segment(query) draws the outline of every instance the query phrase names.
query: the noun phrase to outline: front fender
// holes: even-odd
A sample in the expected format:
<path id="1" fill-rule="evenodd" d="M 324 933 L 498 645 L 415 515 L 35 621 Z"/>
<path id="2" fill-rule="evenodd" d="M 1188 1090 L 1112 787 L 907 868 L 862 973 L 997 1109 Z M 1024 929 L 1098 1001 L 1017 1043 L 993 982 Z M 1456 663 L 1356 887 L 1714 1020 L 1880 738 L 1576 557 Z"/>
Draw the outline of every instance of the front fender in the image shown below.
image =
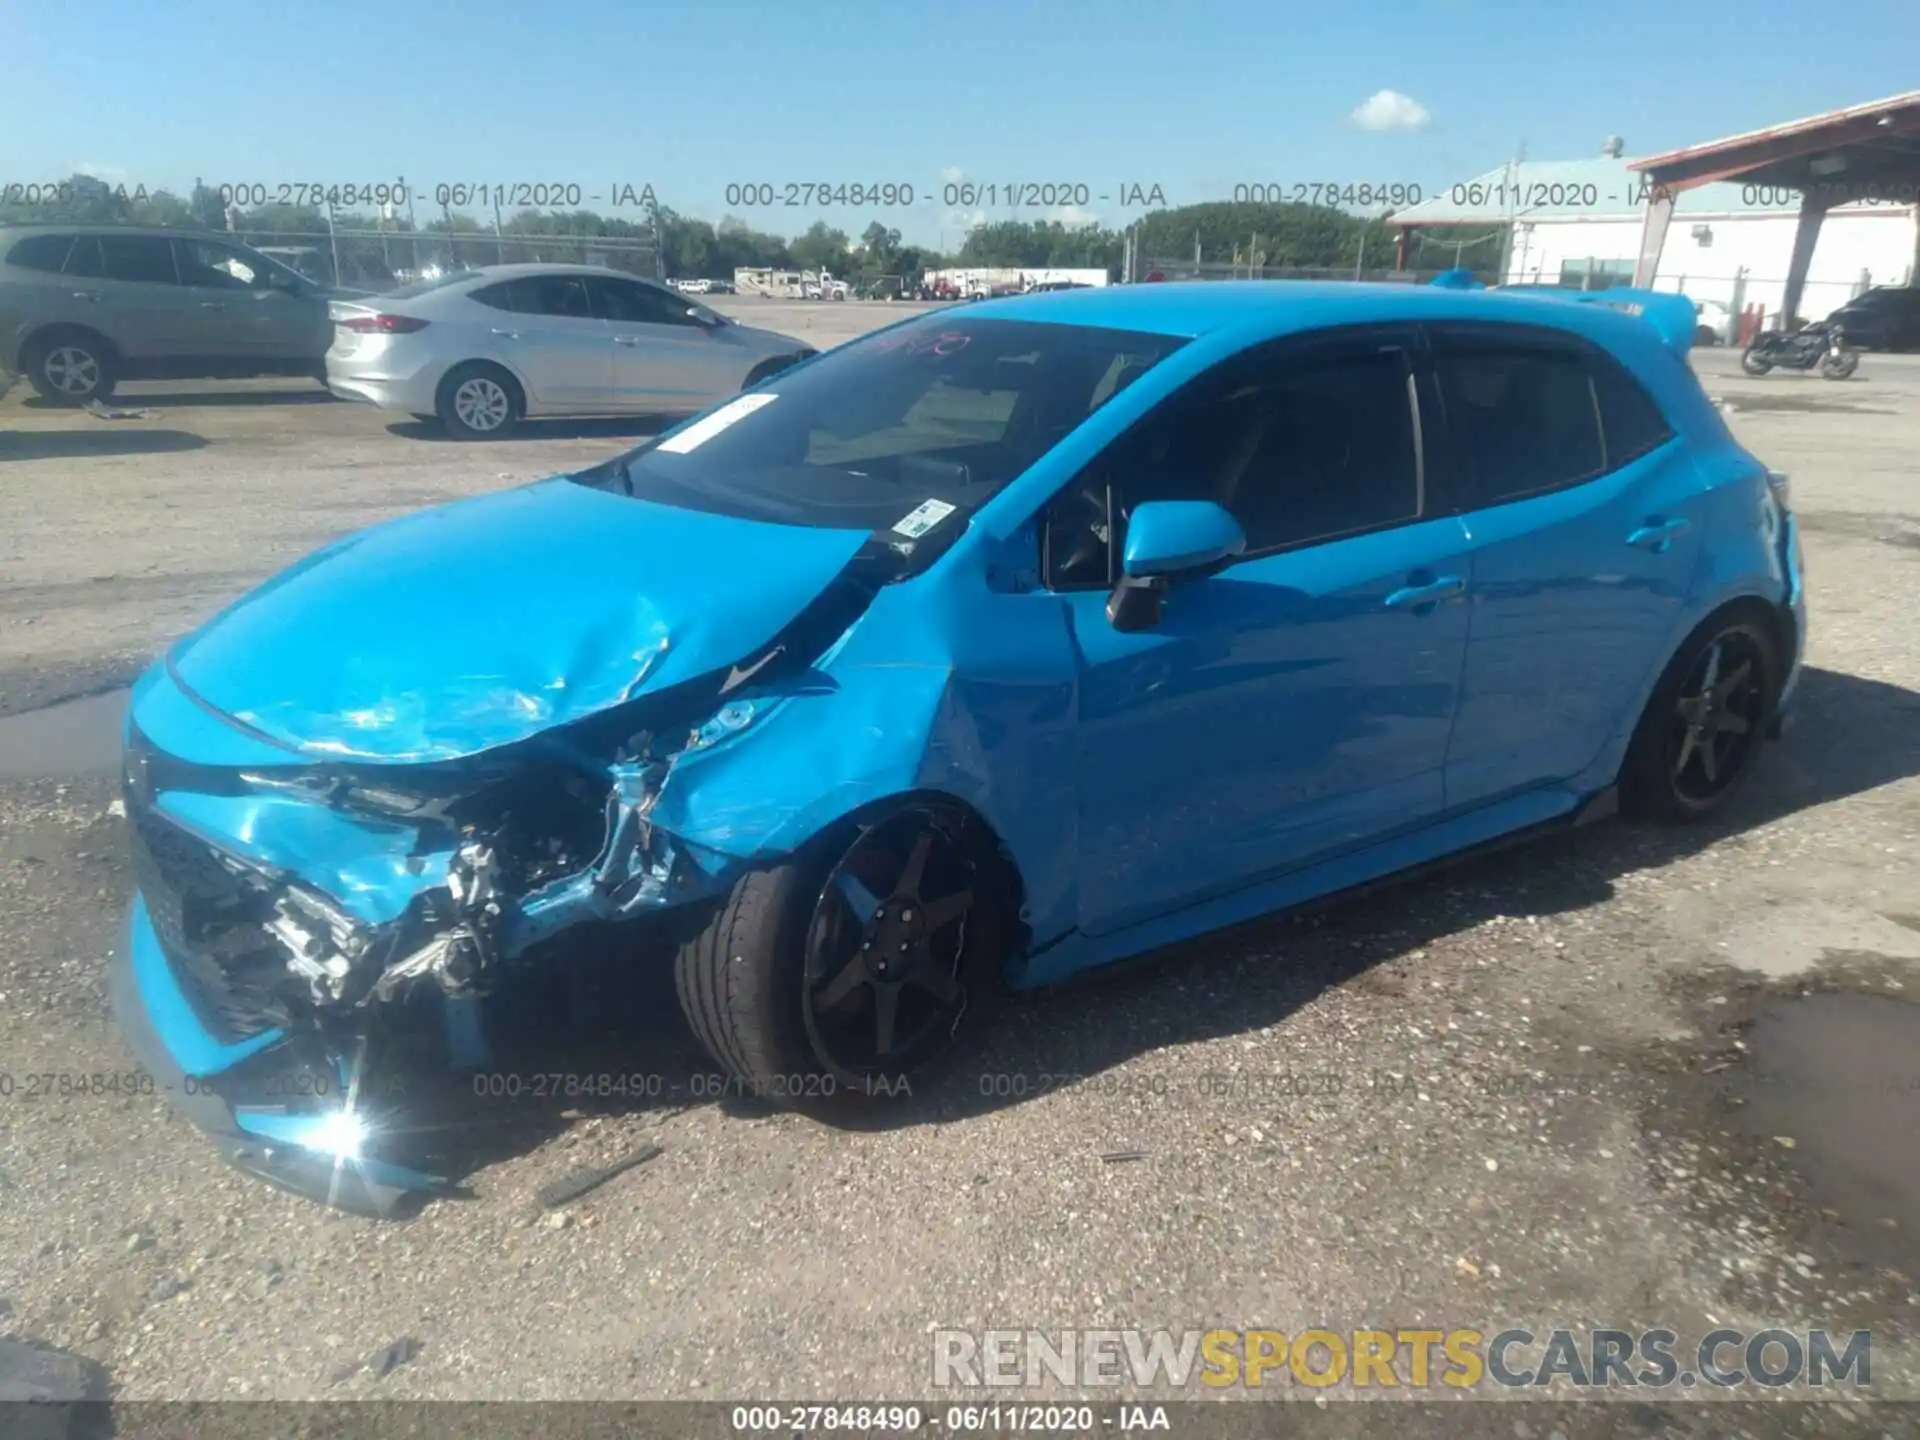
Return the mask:
<path id="1" fill-rule="evenodd" d="M 650 813 L 650 822 L 691 846 L 753 864 L 771 864 L 857 812 L 889 799 L 928 792 L 953 797 L 974 809 L 998 836 L 1019 876 L 1036 942 L 1070 928 L 1076 905 L 1077 801 L 1071 724 L 1076 702 L 1075 663 L 1063 609 L 1055 597 L 1033 594 L 992 595 L 963 583 L 950 588 L 918 582 L 888 588 L 813 671 L 734 736 L 677 757 Z M 950 613 L 950 603 L 971 611 L 963 619 Z"/>

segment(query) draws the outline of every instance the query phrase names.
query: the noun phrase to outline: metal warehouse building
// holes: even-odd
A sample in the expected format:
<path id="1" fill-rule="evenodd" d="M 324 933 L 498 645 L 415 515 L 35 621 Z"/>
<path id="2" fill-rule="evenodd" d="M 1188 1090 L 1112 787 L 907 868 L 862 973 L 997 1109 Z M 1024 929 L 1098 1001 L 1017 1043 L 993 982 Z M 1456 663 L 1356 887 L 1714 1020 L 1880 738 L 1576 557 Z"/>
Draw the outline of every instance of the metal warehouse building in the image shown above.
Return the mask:
<path id="1" fill-rule="evenodd" d="M 1503 270 L 1504 283 L 1598 287 L 1631 283 L 1642 250 L 1651 184 L 1617 140 L 1609 140 L 1600 155 L 1585 160 L 1511 163 L 1394 214 L 1389 223 L 1400 229 L 1402 267 L 1461 257 L 1465 264 Z M 1783 309 L 1802 206 L 1801 196 L 1789 187 L 1735 179 L 1678 190 L 1653 276 L 1654 287 L 1729 306 L 1759 305 L 1771 316 Z M 1920 206 L 1879 201 L 1839 204 L 1825 212 L 1796 313 L 1818 319 L 1871 286 L 1911 284 L 1920 240 Z"/>

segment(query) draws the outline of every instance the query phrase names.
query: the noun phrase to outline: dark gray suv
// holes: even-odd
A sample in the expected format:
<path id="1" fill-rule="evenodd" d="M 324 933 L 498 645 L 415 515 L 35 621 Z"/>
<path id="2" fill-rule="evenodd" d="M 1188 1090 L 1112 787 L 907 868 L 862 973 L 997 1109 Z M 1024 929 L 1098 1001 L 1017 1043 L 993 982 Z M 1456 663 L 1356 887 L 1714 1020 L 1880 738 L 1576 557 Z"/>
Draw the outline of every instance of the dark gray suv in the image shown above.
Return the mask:
<path id="1" fill-rule="evenodd" d="M 117 380 L 282 374 L 311 376 L 325 384 L 324 356 L 333 338 L 327 298 L 316 284 L 255 250 L 217 234 L 128 227 L 33 226 L 0 228 L 0 371 L 17 370 L 47 401 L 78 405 L 109 396 Z"/>

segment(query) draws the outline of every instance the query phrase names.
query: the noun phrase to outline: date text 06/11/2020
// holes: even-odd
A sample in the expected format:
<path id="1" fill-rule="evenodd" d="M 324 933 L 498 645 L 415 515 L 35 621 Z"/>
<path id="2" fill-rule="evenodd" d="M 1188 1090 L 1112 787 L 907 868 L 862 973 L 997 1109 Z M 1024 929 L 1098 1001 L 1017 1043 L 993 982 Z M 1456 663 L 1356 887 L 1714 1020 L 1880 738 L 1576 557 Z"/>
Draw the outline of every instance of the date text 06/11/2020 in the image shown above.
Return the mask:
<path id="1" fill-rule="evenodd" d="M 619 208 L 655 209 L 658 202 L 652 186 L 647 182 L 617 181 L 590 187 L 576 181 L 542 180 L 437 183 L 431 186 L 412 186 L 402 178 L 368 183 L 225 181 L 211 187 L 223 205 L 254 208 L 271 205 L 299 207 L 328 206 L 350 209 L 368 207 L 405 207 L 416 203 L 448 208 L 491 207 L 501 209 L 573 209 L 594 203 Z"/>

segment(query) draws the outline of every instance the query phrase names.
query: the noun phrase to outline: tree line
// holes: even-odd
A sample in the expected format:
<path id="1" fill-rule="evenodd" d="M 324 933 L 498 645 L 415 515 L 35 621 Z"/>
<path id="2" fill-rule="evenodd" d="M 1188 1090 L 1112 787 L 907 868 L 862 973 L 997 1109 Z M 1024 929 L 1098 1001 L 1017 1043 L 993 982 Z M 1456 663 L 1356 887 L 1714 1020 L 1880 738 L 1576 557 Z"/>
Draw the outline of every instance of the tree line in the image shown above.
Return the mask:
<path id="1" fill-rule="evenodd" d="M 52 194 L 0 199 L 0 223 L 137 224 L 229 231 L 253 244 L 305 244 L 340 255 L 341 280 L 454 263 L 483 264 L 647 255 L 657 249 L 666 276 L 728 278 L 741 267 L 823 270 L 860 283 L 950 266 L 1104 269 L 1117 277 L 1126 251 L 1126 232 L 1106 225 L 1005 219 L 980 224 L 950 253 L 904 242 L 899 230 L 876 219 L 858 237 L 818 220 L 797 236 L 787 237 L 756 229 L 732 215 L 714 223 L 661 207 L 634 220 L 590 211 L 520 211 L 492 228 L 463 213 L 445 213 L 421 223 L 356 212 L 327 215 L 315 206 L 260 205 L 230 215 L 218 192 L 198 184 L 186 195 L 117 186 L 77 174 Z M 1213 202 L 1155 210 L 1130 225 L 1139 261 L 1307 269 L 1390 265 L 1395 236 L 1383 221 L 1320 205 Z M 1488 263 L 1499 252 L 1480 244 L 1467 263 Z"/>

